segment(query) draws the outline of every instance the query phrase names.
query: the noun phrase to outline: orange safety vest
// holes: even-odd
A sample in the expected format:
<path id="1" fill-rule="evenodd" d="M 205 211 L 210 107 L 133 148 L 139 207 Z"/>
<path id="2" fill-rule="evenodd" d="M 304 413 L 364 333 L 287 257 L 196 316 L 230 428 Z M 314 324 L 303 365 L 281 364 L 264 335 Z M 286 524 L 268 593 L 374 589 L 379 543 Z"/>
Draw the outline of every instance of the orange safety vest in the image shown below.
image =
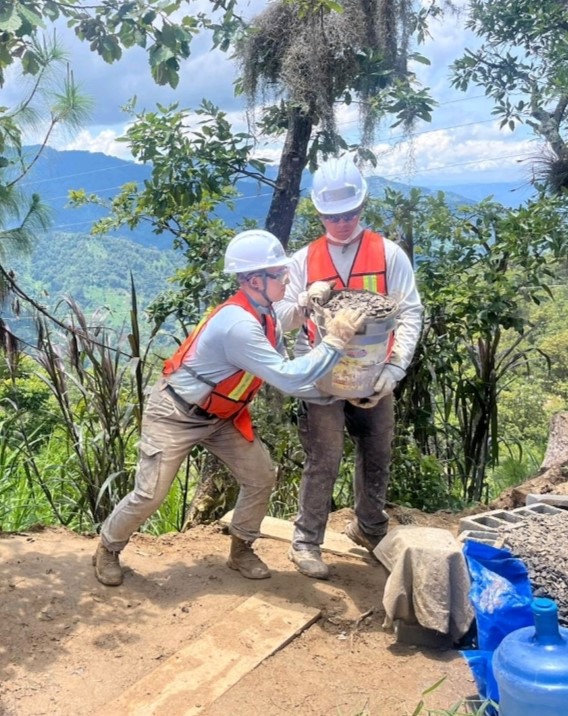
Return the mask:
<path id="1" fill-rule="evenodd" d="M 307 287 L 316 281 L 335 281 L 335 291 L 343 288 L 364 289 L 384 295 L 388 294 L 386 274 L 386 265 L 384 239 L 380 234 L 365 230 L 357 251 L 346 286 L 342 281 L 330 255 L 326 236 L 322 236 L 309 245 L 307 255 Z M 309 319 L 305 324 L 305 330 L 312 346 L 315 341 L 317 326 Z"/>
<path id="2" fill-rule="evenodd" d="M 231 419 L 237 430 L 250 442 L 254 442 L 254 435 L 251 417 L 247 407 L 263 384 L 263 380 L 243 370 L 238 370 L 234 373 L 216 384 L 203 380 L 212 386 L 212 391 L 203 401 L 198 404 L 202 409 L 223 419 Z M 244 292 L 239 290 L 235 295 L 205 315 L 196 327 L 180 346 L 174 355 L 164 363 L 163 376 L 170 375 L 181 367 L 184 359 L 193 346 L 197 346 L 197 341 L 208 321 L 227 305 L 239 305 L 260 321 L 258 315 Z M 266 315 L 266 325 L 265 330 L 267 338 L 274 348 L 276 345 L 276 325 L 272 316 Z"/>

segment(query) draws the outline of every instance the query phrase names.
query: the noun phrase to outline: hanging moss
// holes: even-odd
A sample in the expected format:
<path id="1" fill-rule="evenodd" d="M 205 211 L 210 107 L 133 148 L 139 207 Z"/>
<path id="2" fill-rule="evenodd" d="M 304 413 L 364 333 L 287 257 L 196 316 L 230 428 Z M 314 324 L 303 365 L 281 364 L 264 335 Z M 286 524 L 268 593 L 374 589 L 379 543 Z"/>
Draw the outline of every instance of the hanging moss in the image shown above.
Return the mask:
<path id="1" fill-rule="evenodd" d="M 243 89 L 252 105 L 258 100 L 275 99 L 283 94 L 312 117 L 314 122 L 320 122 L 324 131 L 333 133 L 335 129 L 334 105 L 347 89 L 356 93 L 360 102 L 360 110 L 364 139 L 370 140 L 377 121 L 378 113 L 371 100 L 383 88 L 398 78 L 407 76 L 407 54 L 413 16 L 411 0 L 343 0 L 343 13 L 319 11 L 300 18 L 298 7 L 284 2 L 272 3 L 252 21 L 249 32 L 238 45 L 237 56 L 241 64 Z"/>
<path id="2" fill-rule="evenodd" d="M 549 149 L 543 149 L 540 154 L 534 157 L 533 166 L 534 179 L 538 182 L 544 184 L 550 194 L 560 194 L 568 191 L 568 158 L 560 157 L 553 151 Z"/>

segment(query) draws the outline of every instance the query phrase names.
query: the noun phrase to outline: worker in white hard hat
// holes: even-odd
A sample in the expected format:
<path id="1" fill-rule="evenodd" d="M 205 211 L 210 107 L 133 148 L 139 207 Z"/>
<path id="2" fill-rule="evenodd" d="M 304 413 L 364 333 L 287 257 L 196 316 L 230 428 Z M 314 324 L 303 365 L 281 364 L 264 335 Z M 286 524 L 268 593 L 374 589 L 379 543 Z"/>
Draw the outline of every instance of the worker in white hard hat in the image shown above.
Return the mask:
<path id="1" fill-rule="evenodd" d="M 228 566 L 251 580 L 270 577 L 269 569 L 254 552 L 251 545 L 257 537 L 275 481 L 275 471 L 267 451 L 256 435 L 251 422 L 248 406 L 264 381 L 286 393 L 306 397 L 316 392 L 313 383 L 340 360 L 343 350 L 365 319 L 361 312 L 350 310 L 337 314 L 326 325 L 327 336 L 323 343 L 304 356 L 291 360 L 285 356 L 279 325 L 272 308 L 272 303 L 283 298 L 288 278 L 289 259 L 275 236 L 263 230 L 247 230 L 235 236 L 226 249 L 224 271 L 237 277 L 239 289 L 233 296 L 206 315 L 170 359 L 165 362 L 162 375 L 153 389 L 144 411 L 138 463 L 134 488 L 117 506 L 102 526 L 99 545 L 93 559 L 97 580 L 108 586 L 120 585 L 124 579 L 119 556 L 135 530 L 158 509 L 168 493 L 176 474 L 192 448 L 198 444 L 205 447 L 228 467 L 239 484 L 240 491 L 230 527 L 231 543 Z"/>
<path id="2" fill-rule="evenodd" d="M 299 435 L 306 454 L 300 488 L 298 512 L 289 556 L 301 573 L 314 578 L 327 579 L 330 567 L 322 560 L 320 550 L 332 502 L 333 491 L 342 459 L 345 428 L 355 443 L 354 505 L 355 519 L 345 527 L 345 533 L 357 544 L 372 552 L 387 531 L 388 517 L 384 509 L 388 482 L 394 424 L 393 393 L 411 361 L 421 330 L 422 307 L 410 261 L 400 246 L 363 226 L 361 218 L 367 193 L 367 183 L 351 159 L 345 156 L 324 162 L 314 174 L 311 198 L 326 232 L 293 255 L 284 299 L 274 306 L 285 331 L 299 328 L 294 355 L 299 356 L 310 350 L 313 334 L 302 307 L 307 303 L 326 303 L 332 289 L 352 288 L 369 290 L 394 297 L 399 306 L 393 350 L 374 387 L 374 395 L 364 400 L 329 400 L 329 396 L 307 397 L 300 400 L 298 420 Z"/>

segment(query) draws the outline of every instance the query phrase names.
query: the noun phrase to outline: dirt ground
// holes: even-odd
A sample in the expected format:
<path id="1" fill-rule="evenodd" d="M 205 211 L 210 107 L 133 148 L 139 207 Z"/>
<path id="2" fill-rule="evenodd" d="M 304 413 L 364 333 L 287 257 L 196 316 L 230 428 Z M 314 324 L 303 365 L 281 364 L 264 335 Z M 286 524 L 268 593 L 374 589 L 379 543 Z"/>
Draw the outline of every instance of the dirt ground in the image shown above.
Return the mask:
<path id="1" fill-rule="evenodd" d="M 395 644 L 394 635 L 383 630 L 382 591 L 388 574 L 380 564 L 327 554 L 333 577 L 326 583 L 301 576 L 287 559 L 287 543 L 267 538 L 259 540 L 258 552 L 273 570 L 272 579 L 256 582 L 244 579 L 224 565 L 229 539 L 218 526 L 213 525 L 159 537 L 136 534 L 122 556 L 127 572 L 122 587 L 108 589 L 95 580 L 90 560 L 97 541 L 59 528 L 0 536 L 0 713 L 4 716 L 104 716 L 107 706 L 125 690 L 253 595 L 307 605 L 323 611 L 318 621 L 251 672 L 201 713 L 205 716 L 280 716 L 293 713 L 302 716 L 404 716 L 413 712 L 423 691 L 445 676 L 444 684 L 425 698 L 429 708 L 444 708 L 476 692 L 474 682 L 462 657 L 456 650 L 437 651 Z M 401 522 L 453 528 L 456 520 L 449 515 L 427 516 L 417 511 L 394 509 L 393 524 Z M 350 510 L 333 514 L 330 526 L 340 532 L 351 516 Z"/>

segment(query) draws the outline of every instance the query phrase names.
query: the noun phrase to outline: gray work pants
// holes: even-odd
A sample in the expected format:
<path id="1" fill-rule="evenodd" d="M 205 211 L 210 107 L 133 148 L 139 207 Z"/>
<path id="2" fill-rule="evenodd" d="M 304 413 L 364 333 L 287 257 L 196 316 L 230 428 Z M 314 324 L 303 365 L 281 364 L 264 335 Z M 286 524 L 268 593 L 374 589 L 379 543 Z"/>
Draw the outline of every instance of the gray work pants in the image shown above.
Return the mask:
<path id="1" fill-rule="evenodd" d="M 165 498 L 179 469 L 192 448 L 198 444 L 205 447 L 228 467 L 241 486 L 229 532 L 250 543 L 259 536 L 260 524 L 266 513 L 271 492 L 275 483 L 275 471 L 266 447 L 257 438 L 251 443 L 240 434 L 229 420 L 196 415 L 194 407 L 176 401 L 166 389 L 167 383 L 161 378 L 153 389 L 144 412 L 137 469 L 134 490 L 125 496 L 102 525 L 101 540 L 104 546 L 111 551 L 120 551 L 125 547 L 133 532 L 158 509 Z"/>
<path id="2" fill-rule="evenodd" d="M 337 478 L 343 453 L 345 427 L 355 444 L 354 509 L 360 527 L 369 535 L 384 535 L 385 523 L 388 518 L 384 512 L 391 457 L 391 447 L 394 431 L 394 409 L 393 396 L 389 395 L 382 399 L 373 409 L 360 409 L 345 401 L 338 401 L 326 406 L 302 402 L 298 419 L 299 435 L 306 457 L 300 488 L 298 514 L 295 524 L 293 543 L 295 549 L 314 549 L 323 543 L 326 525 L 331 507 L 334 484 Z"/>

